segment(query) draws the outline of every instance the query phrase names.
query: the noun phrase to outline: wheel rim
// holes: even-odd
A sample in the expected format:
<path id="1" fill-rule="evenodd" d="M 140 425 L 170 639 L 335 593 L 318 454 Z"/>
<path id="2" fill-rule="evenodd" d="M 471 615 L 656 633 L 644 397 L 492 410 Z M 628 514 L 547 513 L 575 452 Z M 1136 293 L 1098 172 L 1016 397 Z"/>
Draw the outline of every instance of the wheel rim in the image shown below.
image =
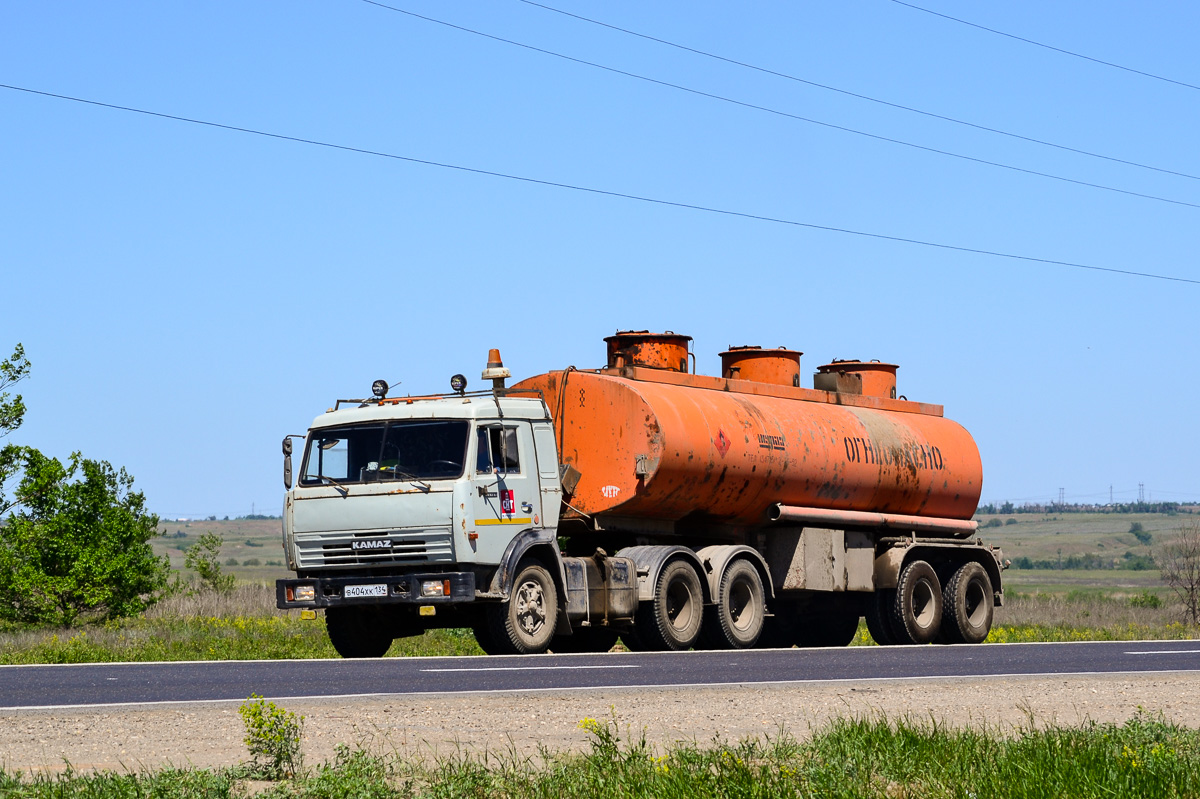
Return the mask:
<path id="1" fill-rule="evenodd" d="M 673 629 L 680 631 L 687 630 L 692 624 L 696 609 L 696 603 L 689 587 L 683 579 L 671 581 L 666 593 L 666 616 Z"/>
<path id="2" fill-rule="evenodd" d="M 521 631 L 527 635 L 534 636 L 545 626 L 547 618 L 545 606 L 545 595 L 541 585 L 537 581 L 530 580 L 521 584 L 516 593 L 515 601 L 513 605 L 517 624 Z"/>
<path id="3" fill-rule="evenodd" d="M 932 628 L 937 622 L 937 604 L 935 600 L 933 587 L 927 580 L 921 580 L 913 587 L 912 600 L 912 615 L 915 623 L 920 629 L 925 630 Z"/>
<path id="4" fill-rule="evenodd" d="M 986 623 L 987 609 L 985 590 L 980 580 L 974 579 L 968 583 L 965 591 L 964 604 L 968 623 L 973 627 L 980 627 Z"/>
<path id="5" fill-rule="evenodd" d="M 739 631 L 745 631 L 752 628 L 758 618 L 758 609 L 753 590 L 748 581 L 738 580 L 730 588 L 728 606 L 729 619 L 733 627 Z"/>

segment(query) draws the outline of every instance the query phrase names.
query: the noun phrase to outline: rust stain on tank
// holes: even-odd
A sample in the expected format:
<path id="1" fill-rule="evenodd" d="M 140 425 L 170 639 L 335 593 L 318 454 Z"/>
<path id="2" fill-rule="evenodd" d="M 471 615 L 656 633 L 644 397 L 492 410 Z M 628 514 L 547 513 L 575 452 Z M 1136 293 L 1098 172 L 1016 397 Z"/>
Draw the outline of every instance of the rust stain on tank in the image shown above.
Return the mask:
<path id="1" fill-rule="evenodd" d="M 588 514 L 606 513 L 680 521 L 686 516 L 727 524 L 760 524 L 764 509 L 775 502 L 847 510 L 874 510 L 969 519 L 977 503 L 982 471 L 974 441 L 959 425 L 941 417 L 940 407 L 874 397 L 842 397 L 826 392 L 699 376 L 671 370 L 666 359 L 662 367 L 570 372 L 570 390 L 560 372 L 528 379 L 513 388 L 541 388 L 554 412 L 560 452 L 573 454 L 574 464 L 583 476 L 571 505 Z M 559 391 L 573 396 L 585 390 L 589 403 L 559 402 Z M 722 429 L 731 445 L 724 454 L 717 451 L 715 440 Z M 632 466 L 637 455 L 653 466 L 638 476 Z M 599 490 L 608 484 L 621 490 L 606 498 Z"/>

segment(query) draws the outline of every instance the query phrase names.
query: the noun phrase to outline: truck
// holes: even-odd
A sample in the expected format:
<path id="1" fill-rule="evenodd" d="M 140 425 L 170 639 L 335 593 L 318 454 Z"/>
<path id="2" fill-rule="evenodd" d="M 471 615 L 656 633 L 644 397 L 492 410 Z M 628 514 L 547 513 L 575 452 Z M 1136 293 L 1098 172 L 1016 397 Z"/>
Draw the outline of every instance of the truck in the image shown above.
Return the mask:
<path id="1" fill-rule="evenodd" d="M 437 628 L 470 628 L 486 654 L 606 652 L 620 640 L 632 651 L 849 645 L 863 620 L 878 644 L 977 643 L 985 640 L 1002 597 L 1003 553 L 979 540 L 973 515 L 983 486 L 979 449 L 966 429 L 943 416 L 943 407 L 897 396 L 896 364 L 842 359 L 817 367 L 811 388 L 800 387 L 800 351 L 744 346 L 721 352 L 721 376 L 697 374 L 690 336 L 626 329 L 606 338 L 606 365 L 592 370 L 567 367 L 513 383 L 497 349 L 490 350 L 482 390 L 468 391 L 466 377 L 455 373 L 446 393 L 389 397 L 386 381 L 376 381 L 368 398 L 338 401 L 301 436 L 284 437 L 283 547 L 291 577 L 277 581 L 277 606 L 313 618 L 322 610 L 330 641 L 342 657 L 382 657 L 395 639 Z M 294 482 L 292 460 L 294 438 L 304 442 Z"/>

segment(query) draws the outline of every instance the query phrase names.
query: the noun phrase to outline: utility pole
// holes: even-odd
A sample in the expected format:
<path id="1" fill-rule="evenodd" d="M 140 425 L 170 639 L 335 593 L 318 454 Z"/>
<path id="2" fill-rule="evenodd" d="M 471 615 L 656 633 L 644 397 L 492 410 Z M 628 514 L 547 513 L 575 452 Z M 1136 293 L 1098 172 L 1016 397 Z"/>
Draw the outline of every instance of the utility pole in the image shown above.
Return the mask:
<path id="1" fill-rule="evenodd" d="M 1064 504 L 1064 493 L 1065 489 L 1061 487 L 1059 489 L 1059 494 L 1058 503 L 1060 506 Z"/>
<path id="2" fill-rule="evenodd" d="M 1138 483 L 1138 503 L 1143 505 L 1144 501 L 1144 483 Z"/>
<path id="3" fill-rule="evenodd" d="M 1109 505 L 1113 505 L 1113 487 L 1110 483 L 1110 500 Z"/>

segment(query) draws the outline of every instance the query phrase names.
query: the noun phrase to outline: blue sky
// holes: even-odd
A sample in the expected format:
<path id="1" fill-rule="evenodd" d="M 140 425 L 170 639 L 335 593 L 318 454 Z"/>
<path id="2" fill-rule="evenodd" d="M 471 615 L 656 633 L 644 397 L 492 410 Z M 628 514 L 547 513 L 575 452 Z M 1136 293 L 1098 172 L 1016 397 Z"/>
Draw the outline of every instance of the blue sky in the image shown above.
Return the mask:
<path id="1" fill-rule="evenodd" d="M 1136 499 L 1139 482 L 1154 500 L 1198 499 L 1196 317 L 1200 286 L 957 252 L 591 194 L 257 136 L 0 89 L 0 351 L 22 341 L 35 372 L 20 388 L 31 410 L 13 440 L 65 458 L 74 448 L 129 469 L 154 510 L 168 517 L 278 512 L 282 499 L 280 442 L 339 398 L 364 395 L 375 377 L 402 383 L 393 393 L 440 391 L 456 371 L 478 384 L 488 348 L 499 347 L 515 376 L 603 364 L 603 337 L 621 328 L 670 329 L 693 336 L 700 372 L 719 372 L 717 353 L 733 343 L 802 349 L 804 374 L 835 357 L 898 362 L 901 393 L 941 405 L 976 436 L 985 465 L 984 501 L 1099 501 Z M 1200 209 L 1057 181 L 887 143 L 599 70 L 357 1 L 82 4 L 48 0 L 0 10 L 0 83 L 441 163 L 780 219 L 1200 281 L 1196 242 Z M 554 2 L 556 8 L 815 82 L 1003 130 L 1187 174 L 1200 176 L 1200 91 L 1037 48 L 882 0 L 841 3 Z M 1200 181 L 1077 155 L 905 112 L 680 51 L 512 0 L 445 2 L 395 0 L 396 8 L 707 93 L 963 155 L 1198 205 Z M 1195 43 L 1200 7 L 1190 3 L 1024 2 L 967 5 L 927 0 L 927 8 L 1144 71 L 1200 85 Z"/>

